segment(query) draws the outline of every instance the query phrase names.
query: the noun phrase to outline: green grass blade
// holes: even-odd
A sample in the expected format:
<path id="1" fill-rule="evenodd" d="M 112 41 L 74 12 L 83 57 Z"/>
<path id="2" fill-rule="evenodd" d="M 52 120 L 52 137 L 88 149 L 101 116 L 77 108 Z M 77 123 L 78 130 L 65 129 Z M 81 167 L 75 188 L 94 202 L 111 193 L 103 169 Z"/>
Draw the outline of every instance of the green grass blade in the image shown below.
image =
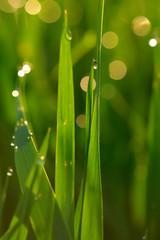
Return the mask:
<path id="1" fill-rule="evenodd" d="M 102 199 L 101 179 L 100 166 L 100 160 L 98 150 L 98 143 L 99 145 L 98 138 L 97 123 L 98 119 L 97 112 L 97 99 L 96 97 L 93 116 L 91 128 L 91 133 L 89 147 L 88 155 L 88 159 L 86 175 L 86 179 L 84 195 L 83 211 L 82 216 L 82 221 L 81 240 L 91 239 L 94 240 L 102 240 L 103 238 L 103 220 Z"/>
<path id="2" fill-rule="evenodd" d="M 86 177 L 86 173 L 88 157 L 88 151 L 90 138 L 91 124 L 93 108 L 93 87 L 94 69 L 94 63 L 95 65 L 94 59 L 92 63 L 91 69 L 88 86 L 86 98 L 86 141 L 85 152 L 86 150 L 85 157 L 85 162 L 83 179 L 82 180 L 80 192 L 76 208 L 75 217 L 74 228 L 74 232 L 75 240 L 79 240 L 80 239 L 81 229 L 82 213 L 83 205 L 84 193 Z"/>
<path id="3" fill-rule="evenodd" d="M 2 240 L 14 240 L 21 239 L 25 240 L 27 237 L 28 232 L 27 225 L 27 224 L 29 220 L 30 211 L 33 204 L 34 207 L 34 203 L 38 193 L 39 185 L 40 180 L 43 169 L 44 161 L 47 152 L 49 140 L 49 132 L 51 131 L 48 131 L 39 153 L 36 161 L 32 168 L 28 178 L 25 186 L 24 191 L 19 201 L 15 214 L 12 219 L 11 222 L 10 226 L 7 232 L 2 238 Z"/>
<path id="4" fill-rule="evenodd" d="M 42 240 L 46 239 L 49 240 L 53 239 L 62 240 L 60 239 L 71 240 L 70 234 L 64 221 L 60 211 L 52 188 L 44 168 L 43 166 L 41 177 L 39 181 L 38 197 L 31 211 L 30 217 L 32 226 L 38 239 Z M 26 181 L 35 162 L 38 154 L 32 137 L 29 132 L 28 127 L 26 123 L 20 102 L 18 99 L 17 108 L 17 123 L 15 131 L 15 160 L 19 181 L 23 192 L 24 192 L 25 186 Z M 45 145 L 41 147 L 45 150 Z M 41 156 L 43 160 L 43 155 L 41 155 Z"/>
<path id="5" fill-rule="evenodd" d="M 152 94 L 149 127 L 149 166 L 148 170 L 147 189 L 147 227 L 149 231 L 148 232 L 148 238 L 154 240 L 158 240 L 159 238 L 160 215 L 160 185 L 159 187 L 160 179 L 160 153 L 159 149 L 160 145 L 160 80 L 158 76 L 158 74 L 160 70 L 160 62 L 159 55 L 160 51 L 159 48 L 156 48 L 154 54 L 155 55 L 154 60 L 156 64 L 153 66 L 155 66 L 154 71 L 154 78 Z"/>
<path id="6" fill-rule="evenodd" d="M 61 38 L 59 69 L 58 96 L 58 102 L 57 125 L 56 153 L 56 171 L 55 188 L 57 200 L 60 207 L 62 213 L 65 219 L 68 224 L 73 236 L 74 214 L 74 198 L 75 176 L 75 132 L 74 101 L 73 78 L 71 56 L 71 51 L 70 46 L 71 34 L 68 29 L 67 20 L 67 14 L 65 10 L 65 22 Z"/>

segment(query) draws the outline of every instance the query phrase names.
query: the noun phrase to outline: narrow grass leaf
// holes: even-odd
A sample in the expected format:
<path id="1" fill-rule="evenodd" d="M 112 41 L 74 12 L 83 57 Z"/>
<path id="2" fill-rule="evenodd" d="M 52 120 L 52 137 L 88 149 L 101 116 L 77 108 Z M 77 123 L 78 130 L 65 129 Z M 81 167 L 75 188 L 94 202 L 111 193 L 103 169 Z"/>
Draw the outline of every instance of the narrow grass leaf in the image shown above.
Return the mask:
<path id="1" fill-rule="evenodd" d="M 74 198 L 75 176 L 75 131 L 74 102 L 73 77 L 72 69 L 71 54 L 71 40 L 71 34 L 68 28 L 67 19 L 67 13 L 65 10 L 65 22 L 61 38 L 60 51 L 59 69 L 58 92 L 58 102 L 57 125 L 56 153 L 56 171 L 55 188 L 57 200 L 63 215 L 70 228 L 73 237 L 74 215 Z"/>
<path id="2" fill-rule="evenodd" d="M 49 240 L 54 239 L 59 240 L 63 239 L 67 240 L 71 239 L 70 234 L 61 214 L 52 188 L 44 168 L 42 165 L 42 172 L 41 177 L 39 180 L 39 185 L 37 197 L 37 201 L 35 201 L 34 206 L 31 210 L 30 217 L 31 223 L 36 235 L 38 240 Z M 17 99 L 17 122 L 15 132 L 15 160 L 17 171 L 18 176 L 22 192 L 24 192 L 25 188 L 26 181 L 37 158 L 38 154 L 33 139 L 32 135 L 28 129 L 27 122 L 24 118 L 23 109 L 20 103 L 19 99 Z M 40 156 L 41 156 L 39 161 L 43 161 L 45 157 L 45 153 L 46 145 L 48 145 L 48 134 L 42 148 L 42 153 L 40 150 Z M 61 229 L 62 230 L 57 232 L 57 229 Z"/>
<path id="3" fill-rule="evenodd" d="M 159 238 L 160 215 L 160 185 L 159 187 L 160 179 L 160 149 L 159 151 L 160 143 L 160 80 L 158 76 L 158 75 L 160 71 L 160 60 L 159 56 L 160 52 L 159 48 L 155 50 L 154 55 L 154 75 L 152 95 L 151 102 L 150 114 L 149 129 L 149 163 L 147 187 L 147 228 L 149 229 L 148 234 L 148 238 L 154 240 L 158 240 Z"/>
<path id="4" fill-rule="evenodd" d="M 87 164 L 88 156 L 88 151 L 90 138 L 91 124 L 93 108 L 93 87 L 94 69 L 94 59 L 92 63 L 91 70 L 88 85 L 86 99 L 86 135 L 85 158 L 85 162 L 83 178 L 82 180 L 80 192 L 76 208 L 74 224 L 74 232 L 75 240 L 79 240 L 80 238 L 81 231 L 82 213 L 83 205 L 84 193 L 86 177 Z"/>
<path id="5" fill-rule="evenodd" d="M 103 238 L 103 218 L 102 197 L 101 180 L 100 163 L 100 159 L 98 149 L 98 138 L 97 123 L 98 119 L 97 110 L 97 99 L 96 97 L 93 116 L 91 127 L 91 133 L 89 146 L 88 157 L 87 167 L 86 174 L 86 178 L 84 194 L 84 199 L 82 217 L 82 219 L 81 240 L 91 239 L 94 240 L 102 240 Z"/>

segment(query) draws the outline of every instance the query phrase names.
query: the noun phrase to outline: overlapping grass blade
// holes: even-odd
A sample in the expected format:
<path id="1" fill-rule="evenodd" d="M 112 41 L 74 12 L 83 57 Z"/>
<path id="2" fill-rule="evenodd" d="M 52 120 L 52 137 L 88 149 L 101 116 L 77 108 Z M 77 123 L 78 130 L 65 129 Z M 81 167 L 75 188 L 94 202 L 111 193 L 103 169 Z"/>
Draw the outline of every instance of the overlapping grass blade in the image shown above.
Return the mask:
<path id="1" fill-rule="evenodd" d="M 86 141 L 85 152 L 86 150 L 85 157 L 85 162 L 83 179 L 82 180 L 80 192 L 76 209 L 74 226 L 75 228 L 74 227 L 75 240 L 79 240 L 80 239 L 81 231 L 82 212 L 83 206 L 84 193 L 86 178 L 86 173 L 88 157 L 88 151 L 90 138 L 91 124 L 93 108 L 93 87 L 94 69 L 94 59 L 92 64 L 88 85 L 86 99 Z"/>
<path id="2" fill-rule="evenodd" d="M 44 167 L 42 167 L 42 172 L 40 180 L 39 178 L 38 200 L 34 202 L 34 206 L 31 211 L 30 216 L 32 226 L 38 239 L 42 240 L 45 239 L 49 240 L 54 239 L 59 240 L 63 239 L 67 240 L 71 239 L 69 231 L 64 221 L 60 211 L 52 188 L 46 173 Z M 25 183 L 36 160 L 38 154 L 35 145 L 33 141 L 32 134 L 29 132 L 26 120 L 24 118 L 23 109 L 20 103 L 19 98 L 17 101 L 17 123 L 15 131 L 15 161 L 19 180 L 23 193 L 25 189 Z M 45 158 L 42 154 L 41 159 Z"/>
<path id="3" fill-rule="evenodd" d="M 73 237 L 74 215 L 74 198 L 75 176 L 75 132 L 74 105 L 73 78 L 71 57 L 70 42 L 71 38 L 71 34 L 68 28 L 67 19 L 67 13 L 65 10 L 65 22 L 61 38 L 60 52 L 59 69 L 58 92 L 58 102 L 57 125 L 56 153 L 56 171 L 55 188 L 57 200 L 60 207 L 62 213 L 66 221 L 69 225 Z"/>
<path id="4" fill-rule="evenodd" d="M 160 179 L 160 80 L 158 76 L 158 74 L 160 71 L 160 57 L 159 59 L 160 49 L 158 48 L 157 47 L 154 53 L 154 63 L 155 61 L 154 70 L 154 76 L 153 87 L 151 103 L 150 115 L 149 128 L 149 167 L 148 171 L 147 202 L 147 228 L 149 229 L 148 234 L 148 238 L 154 240 L 158 240 L 159 238 L 160 215 L 160 185 L 159 187 Z"/>
<path id="5" fill-rule="evenodd" d="M 89 147 L 88 155 L 88 159 L 86 175 L 85 189 L 84 194 L 84 199 L 82 217 L 82 219 L 81 240 L 89 239 L 96 240 L 98 239 L 101 240 L 103 239 L 103 220 L 102 199 L 101 179 L 100 166 L 100 161 L 98 149 L 98 138 L 97 123 L 98 119 L 97 112 L 97 99 L 96 97 L 95 102 L 93 117 L 91 127 L 91 133 Z"/>
<path id="6" fill-rule="evenodd" d="M 25 186 L 24 191 L 20 199 L 14 216 L 13 217 L 9 228 L 5 235 L 2 238 L 2 240 L 12 240 L 23 239 L 23 240 L 27 239 L 28 230 L 27 226 L 29 219 L 30 211 L 37 197 L 39 186 L 39 182 L 43 170 L 44 160 L 46 156 L 49 140 L 49 130 L 42 145 L 41 149 L 39 153 L 36 161 L 32 168 L 28 178 Z"/>

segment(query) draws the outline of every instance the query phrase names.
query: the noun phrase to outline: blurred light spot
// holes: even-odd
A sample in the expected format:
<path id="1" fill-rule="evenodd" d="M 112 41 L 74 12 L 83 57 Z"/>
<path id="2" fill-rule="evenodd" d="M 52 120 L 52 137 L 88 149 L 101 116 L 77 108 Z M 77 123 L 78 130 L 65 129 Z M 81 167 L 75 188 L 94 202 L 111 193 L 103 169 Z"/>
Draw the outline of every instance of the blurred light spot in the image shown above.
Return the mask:
<path id="1" fill-rule="evenodd" d="M 28 125 L 28 123 L 26 119 L 24 122 L 25 125 Z"/>
<path id="2" fill-rule="evenodd" d="M 76 122 L 77 126 L 81 128 L 85 128 L 86 124 L 86 118 L 84 114 L 79 115 L 76 119 Z"/>
<path id="3" fill-rule="evenodd" d="M 50 0 L 45 0 L 41 2 L 41 11 L 39 15 L 39 17 L 43 22 L 47 23 L 51 23 L 55 22 L 59 19 L 61 14 L 61 10 L 57 2 Z"/>
<path id="4" fill-rule="evenodd" d="M 20 77 L 24 77 L 25 73 L 23 70 L 19 70 L 18 73 L 19 78 Z"/>
<path id="5" fill-rule="evenodd" d="M 149 44 L 151 47 L 155 47 L 158 43 L 157 39 L 153 38 L 149 40 Z"/>
<path id="6" fill-rule="evenodd" d="M 115 80 L 119 80 L 121 79 L 126 75 L 127 69 L 126 65 L 121 61 L 117 60 L 114 61 L 109 64 L 109 70 L 110 78 L 111 78 Z"/>
<path id="7" fill-rule="evenodd" d="M 17 90 L 13 90 L 15 91 L 12 91 L 12 96 L 14 97 L 18 97 L 19 96 L 19 92 Z"/>
<path id="8" fill-rule="evenodd" d="M 89 80 L 89 76 L 87 76 L 83 78 L 82 79 L 80 83 L 80 86 L 83 91 L 87 92 L 88 84 Z M 93 81 L 93 91 L 96 87 L 96 82 L 94 78 Z"/>
<path id="9" fill-rule="evenodd" d="M 13 147 L 16 145 L 13 143 L 9 144 Z"/>
<path id="10" fill-rule="evenodd" d="M 41 3 L 40 5 L 39 1 L 35 0 L 28 0 L 25 5 L 25 9 L 27 13 L 31 15 L 35 15 L 39 13 L 41 10 Z"/>
<path id="11" fill-rule="evenodd" d="M 104 32 L 102 39 L 102 43 L 105 48 L 111 49 L 115 48 L 118 44 L 119 39 L 118 38 L 117 34 L 113 32 L 106 32 L 105 34 Z"/>
<path id="12" fill-rule="evenodd" d="M 20 57 L 25 59 L 30 57 L 31 56 L 33 52 L 33 48 L 31 44 L 26 42 L 27 43 L 23 43 L 19 44 L 17 51 L 18 49 L 18 53 Z"/>
<path id="13" fill-rule="evenodd" d="M 27 0 L 8 0 L 8 2 L 13 8 L 17 9 L 23 7 L 26 1 Z"/>
<path id="14" fill-rule="evenodd" d="M 115 87 L 111 84 L 107 83 L 105 84 L 101 87 L 101 96 L 105 99 L 111 99 L 115 97 L 116 91 Z"/>
<path id="15" fill-rule="evenodd" d="M 46 158 L 43 156 L 41 156 L 40 159 L 43 160 Z"/>
<path id="16" fill-rule="evenodd" d="M 22 68 L 22 69 L 26 75 L 27 74 L 30 73 L 31 69 L 31 66 L 27 63 L 25 63 Z"/>
<path id="17" fill-rule="evenodd" d="M 67 9 L 68 13 L 69 26 L 70 25 L 74 25 L 78 24 L 81 20 L 83 16 L 83 9 L 79 2 L 78 1 L 70 0 L 72 1 L 67 1 L 66 4 L 65 8 Z"/>
<path id="18" fill-rule="evenodd" d="M 149 33 L 151 29 L 151 25 L 150 21 L 145 17 L 143 16 L 139 16 L 135 18 L 132 22 L 132 28 L 134 33 L 138 36 L 143 37 L 149 34 Z"/>
<path id="19" fill-rule="evenodd" d="M 0 9 L 5 12 L 10 13 L 17 11 L 16 10 L 16 9 L 11 6 L 8 2 L 7 0 L 0 0 Z"/>

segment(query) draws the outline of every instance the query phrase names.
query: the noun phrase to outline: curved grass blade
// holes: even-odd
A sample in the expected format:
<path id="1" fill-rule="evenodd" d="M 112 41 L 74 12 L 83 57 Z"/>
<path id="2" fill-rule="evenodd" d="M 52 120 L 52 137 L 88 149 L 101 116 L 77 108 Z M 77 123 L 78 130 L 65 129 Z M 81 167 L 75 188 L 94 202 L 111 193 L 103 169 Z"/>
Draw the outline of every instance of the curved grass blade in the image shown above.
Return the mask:
<path id="1" fill-rule="evenodd" d="M 30 218 L 32 226 L 38 239 L 43 240 L 49 240 L 54 239 L 54 235 L 56 240 L 62 240 L 60 239 L 71 240 L 70 234 L 64 221 L 58 206 L 56 202 L 56 199 L 52 188 L 46 173 L 44 167 L 42 167 L 42 172 L 41 177 L 39 180 L 38 198 L 33 207 L 31 211 Z M 19 181 L 23 192 L 24 192 L 25 186 L 26 181 L 35 162 L 38 154 L 35 145 L 33 141 L 32 135 L 29 131 L 27 125 L 19 99 L 17 101 L 17 123 L 15 131 L 15 160 Z M 60 227 L 62 231 L 57 232 Z"/>
<path id="2" fill-rule="evenodd" d="M 74 213 L 74 198 L 75 176 L 75 135 L 74 104 L 73 78 L 71 58 L 70 42 L 71 38 L 71 34 L 68 28 L 67 19 L 67 13 L 65 10 L 65 22 L 61 38 L 60 55 L 59 65 L 58 100 L 57 127 L 56 152 L 56 170 L 55 189 L 57 200 L 63 216 L 69 226 L 71 232 L 73 237 Z"/>
<path id="3" fill-rule="evenodd" d="M 160 149 L 159 151 L 160 143 L 160 79 L 158 78 L 158 74 L 160 70 L 160 60 L 159 56 L 160 50 L 159 48 L 156 48 L 154 54 L 155 67 L 154 72 L 154 78 L 152 94 L 150 114 L 149 129 L 149 166 L 148 170 L 147 189 L 147 219 L 146 219 L 148 231 L 148 239 L 157 240 L 159 239 L 160 213 L 160 184 L 159 186 L 160 180 Z"/>
<path id="4" fill-rule="evenodd" d="M 44 161 L 47 152 L 49 140 L 49 132 L 51 131 L 48 131 L 41 148 L 36 161 L 32 168 L 28 178 L 25 186 L 24 191 L 19 201 L 15 214 L 12 219 L 11 222 L 10 226 L 7 232 L 2 238 L 2 240 L 14 240 L 23 239 L 23 240 L 27 239 L 28 230 L 27 228 L 27 224 L 29 220 L 29 217 L 32 206 L 34 206 L 34 203 L 38 193 L 39 185 L 40 180 L 43 169 Z"/>
<path id="5" fill-rule="evenodd" d="M 91 124 L 93 108 L 93 87 L 94 69 L 94 59 L 92 63 L 91 70 L 88 85 L 86 99 L 86 141 L 85 152 L 86 150 L 85 157 L 85 162 L 83 179 L 82 180 L 80 192 L 76 209 L 74 227 L 74 232 L 75 240 L 79 240 L 80 239 L 81 231 L 82 213 L 83 203 L 84 196 L 84 192 L 86 179 L 86 174 L 88 158 L 88 151 L 90 139 Z"/>

